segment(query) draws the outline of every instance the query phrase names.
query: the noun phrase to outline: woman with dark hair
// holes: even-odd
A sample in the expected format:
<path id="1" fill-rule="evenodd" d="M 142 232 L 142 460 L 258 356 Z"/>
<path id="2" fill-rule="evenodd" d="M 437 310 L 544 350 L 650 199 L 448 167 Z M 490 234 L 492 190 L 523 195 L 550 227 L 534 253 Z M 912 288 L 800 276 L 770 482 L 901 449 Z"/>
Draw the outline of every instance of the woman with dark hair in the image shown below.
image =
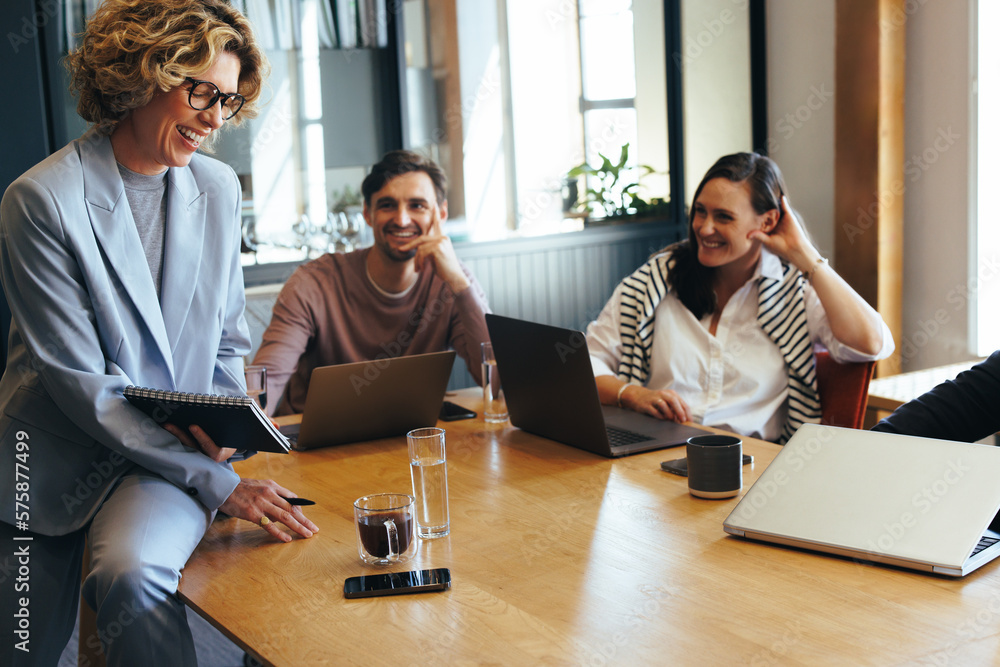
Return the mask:
<path id="1" fill-rule="evenodd" d="M 219 448 L 198 428 L 161 427 L 122 397 L 127 384 L 193 393 L 245 395 L 243 357 L 250 350 L 240 258 L 240 188 L 233 169 L 198 152 L 226 125 L 254 115 L 266 64 L 246 19 L 223 0 L 107 0 L 90 18 L 79 49 L 68 58 L 80 114 L 93 125 L 87 133 L 26 172 L 8 188 L 0 205 L 0 278 L 12 312 L 8 362 L 0 386 L 0 559 L 6 569 L 19 561 L 30 575 L 18 584 L 11 575 L 0 579 L 0 665 L 55 665 L 72 632 L 81 590 L 81 562 L 86 538 L 92 566 L 82 585 L 83 596 L 96 612 L 98 635 L 81 639 L 104 649 L 108 665 L 195 665 L 197 660 L 183 605 L 175 598 L 180 572 L 218 510 L 258 525 L 279 541 L 293 538 L 278 525 L 307 538 L 318 528 L 286 500 L 295 494 L 270 480 L 240 479 L 228 461 L 247 452 Z M 30 614 L 28 635 L 17 634 L 24 613 Z"/>
<path id="2" fill-rule="evenodd" d="M 664 419 L 695 422 L 782 443 L 803 423 L 820 421 L 813 345 L 823 344 L 838 362 L 883 359 L 895 349 L 892 337 L 881 317 L 838 275 L 814 247 L 788 203 L 780 170 L 771 159 L 757 154 L 741 153 L 720 158 L 709 170 L 694 193 L 688 238 L 663 250 L 619 284 L 597 320 L 588 327 L 587 336 L 601 401 Z"/>

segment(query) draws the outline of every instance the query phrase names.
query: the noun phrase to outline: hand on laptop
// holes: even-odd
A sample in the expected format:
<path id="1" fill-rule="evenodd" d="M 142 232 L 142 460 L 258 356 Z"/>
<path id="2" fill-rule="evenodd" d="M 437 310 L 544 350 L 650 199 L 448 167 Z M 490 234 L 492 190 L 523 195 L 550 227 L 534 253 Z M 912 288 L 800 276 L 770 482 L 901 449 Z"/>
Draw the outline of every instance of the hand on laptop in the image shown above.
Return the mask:
<path id="1" fill-rule="evenodd" d="M 632 384 L 623 391 L 620 397 L 622 406 L 637 412 L 645 414 L 661 419 L 682 422 L 692 421 L 692 414 L 690 408 L 678 394 L 672 390 L 651 390 L 641 386 Z"/>

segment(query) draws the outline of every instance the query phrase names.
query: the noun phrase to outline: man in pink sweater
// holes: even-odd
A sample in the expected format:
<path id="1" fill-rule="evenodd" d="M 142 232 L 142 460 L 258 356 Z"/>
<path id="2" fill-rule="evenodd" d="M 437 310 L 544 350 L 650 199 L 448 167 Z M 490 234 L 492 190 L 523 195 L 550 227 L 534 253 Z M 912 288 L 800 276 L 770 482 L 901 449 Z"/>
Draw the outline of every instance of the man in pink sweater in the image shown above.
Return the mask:
<path id="1" fill-rule="evenodd" d="M 373 229 L 374 246 L 348 253 L 329 253 L 299 267 L 284 285 L 276 301 L 271 320 L 253 363 L 266 366 L 268 375 L 268 411 L 276 415 L 302 412 L 311 371 L 314 367 L 455 349 L 479 383 L 481 372 L 480 344 L 489 340 L 484 315 L 489 311 L 485 294 L 468 269 L 459 260 L 441 225 L 447 219 L 446 176 L 436 163 L 410 151 L 393 151 L 384 156 L 362 183 L 365 222 Z"/>

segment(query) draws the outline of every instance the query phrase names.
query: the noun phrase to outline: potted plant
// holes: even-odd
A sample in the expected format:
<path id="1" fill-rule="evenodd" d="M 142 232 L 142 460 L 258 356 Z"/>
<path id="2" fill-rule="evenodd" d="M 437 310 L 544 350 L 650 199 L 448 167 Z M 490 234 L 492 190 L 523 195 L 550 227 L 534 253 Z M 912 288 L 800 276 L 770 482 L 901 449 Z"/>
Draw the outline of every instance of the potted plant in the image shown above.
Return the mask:
<path id="1" fill-rule="evenodd" d="M 648 165 L 628 166 L 629 143 L 624 143 L 618 161 L 614 164 L 607 156 L 598 153 L 601 163 L 597 168 L 585 162 L 571 169 L 566 175 L 567 184 L 573 184 L 582 176 L 587 182 L 581 198 L 577 197 L 576 206 L 587 213 L 588 220 L 601 219 L 608 221 L 615 221 L 621 218 L 655 214 L 665 209 L 667 205 L 661 198 L 654 198 L 648 201 L 640 197 L 636 192 L 642 178 L 656 170 Z M 639 170 L 639 174 L 632 182 L 624 183 L 624 174 L 634 170 Z M 576 189 L 571 186 L 570 191 Z"/>
<path id="2" fill-rule="evenodd" d="M 342 212 L 349 213 L 362 210 L 363 200 L 359 188 L 354 187 L 347 185 L 338 193 L 335 189 L 331 194 L 331 198 L 334 202 L 331 206 L 331 212 Z"/>

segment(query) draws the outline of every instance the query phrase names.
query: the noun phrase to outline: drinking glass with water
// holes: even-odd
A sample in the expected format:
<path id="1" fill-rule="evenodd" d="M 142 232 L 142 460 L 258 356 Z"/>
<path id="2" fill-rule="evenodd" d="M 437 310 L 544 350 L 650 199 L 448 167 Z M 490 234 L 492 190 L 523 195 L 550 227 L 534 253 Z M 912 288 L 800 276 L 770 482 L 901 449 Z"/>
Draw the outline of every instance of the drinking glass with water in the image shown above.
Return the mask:
<path id="1" fill-rule="evenodd" d="M 507 421 L 508 417 L 507 405 L 500 382 L 500 378 L 492 344 L 488 342 L 481 343 L 482 357 L 483 407 L 484 421 L 488 423 L 503 423 Z"/>
<path id="2" fill-rule="evenodd" d="M 254 399 L 262 409 L 266 408 L 267 400 L 267 392 L 266 367 L 258 365 L 245 366 L 245 375 L 247 390 L 247 396 Z"/>
<path id="3" fill-rule="evenodd" d="M 450 525 L 445 444 L 445 430 L 438 428 L 421 428 L 410 431 L 407 436 L 413 494 L 416 499 L 417 534 L 422 538 L 430 539 L 449 535 Z"/>

